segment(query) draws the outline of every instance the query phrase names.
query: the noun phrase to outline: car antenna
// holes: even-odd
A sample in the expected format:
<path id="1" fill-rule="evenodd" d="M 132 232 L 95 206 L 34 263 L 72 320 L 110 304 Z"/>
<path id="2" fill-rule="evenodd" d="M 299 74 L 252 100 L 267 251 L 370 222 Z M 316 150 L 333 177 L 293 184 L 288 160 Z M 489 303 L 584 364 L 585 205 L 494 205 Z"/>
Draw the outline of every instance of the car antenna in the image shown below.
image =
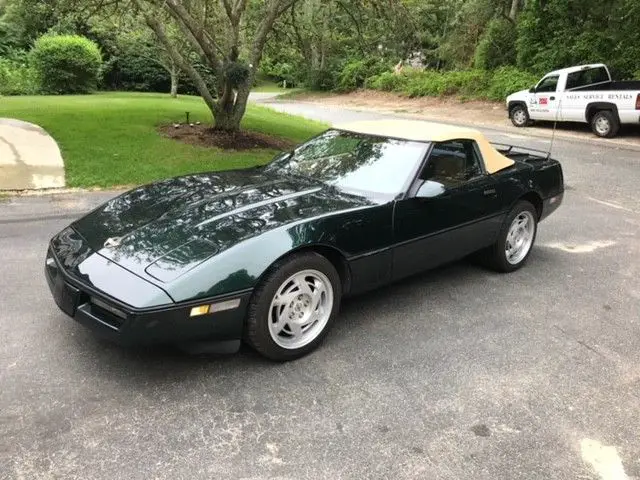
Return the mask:
<path id="1" fill-rule="evenodd" d="M 553 129 L 550 143 L 549 150 L 547 155 L 546 160 L 549 160 L 551 157 L 552 150 L 554 143 L 556 130 L 558 121 L 558 117 L 561 109 L 562 97 L 560 97 L 556 111 L 556 115 L 555 116 Z"/>

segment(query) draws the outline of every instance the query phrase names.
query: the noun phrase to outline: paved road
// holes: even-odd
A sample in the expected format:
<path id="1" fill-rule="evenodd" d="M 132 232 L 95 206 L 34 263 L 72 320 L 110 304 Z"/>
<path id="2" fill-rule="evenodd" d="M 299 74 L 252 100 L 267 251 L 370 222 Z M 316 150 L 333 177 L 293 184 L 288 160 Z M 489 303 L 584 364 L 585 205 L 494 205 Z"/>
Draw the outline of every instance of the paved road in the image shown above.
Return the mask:
<path id="1" fill-rule="evenodd" d="M 346 302 L 341 318 L 321 349 L 302 360 L 282 365 L 267 363 L 247 349 L 232 357 L 188 357 L 170 350 L 125 350 L 100 341 L 58 311 L 51 300 L 41 270 L 47 239 L 81 212 L 106 199 L 111 193 L 72 194 L 0 200 L 0 257 L 3 262 L 0 301 L 0 478 L 209 479 L 216 478 L 343 479 L 609 479 L 640 478 L 640 199 L 640 153 L 558 141 L 554 155 L 563 160 L 569 187 L 564 206 L 541 226 L 537 245 L 525 269 L 502 276 L 462 262 Z M 364 114 L 315 108 L 310 116 L 347 120 Z M 535 147 L 545 146 L 525 138 L 506 138 Z"/>

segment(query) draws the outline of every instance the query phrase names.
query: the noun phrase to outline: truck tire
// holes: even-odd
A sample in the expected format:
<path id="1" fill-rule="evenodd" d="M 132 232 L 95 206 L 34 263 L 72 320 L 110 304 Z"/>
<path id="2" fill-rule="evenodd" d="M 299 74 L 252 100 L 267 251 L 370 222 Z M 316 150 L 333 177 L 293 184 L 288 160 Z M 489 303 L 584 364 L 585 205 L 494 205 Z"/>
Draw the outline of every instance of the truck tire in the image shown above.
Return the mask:
<path id="1" fill-rule="evenodd" d="M 529 126 L 531 122 L 527 107 L 521 104 L 518 104 L 510 108 L 509 117 L 513 125 L 519 128 Z"/>
<path id="2" fill-rule="evenodd" d="M 620 124 L 616 115 L 611 110 L 601 110 L 594 114 L 591 120 L 591 126 L 593 133 L 602 138 L 612 138 L 616 136 L 620 128 Z"/>

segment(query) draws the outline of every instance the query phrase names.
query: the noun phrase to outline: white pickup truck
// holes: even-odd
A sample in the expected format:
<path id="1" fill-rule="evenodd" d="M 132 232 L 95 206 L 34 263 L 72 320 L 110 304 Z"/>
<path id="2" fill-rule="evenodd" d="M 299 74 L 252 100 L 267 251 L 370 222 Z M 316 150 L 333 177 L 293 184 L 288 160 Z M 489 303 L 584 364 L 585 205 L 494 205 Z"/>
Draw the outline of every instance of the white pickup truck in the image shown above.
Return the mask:
<path id="1" fill-rule="evenodd" d="M 511 121 L 517 127 L 525 127 L 535 120 L 573 122 L 585 122 L 590 124 L 593 132 L 600 137 L 614 138 L 622 124 L 633 124 L 640 125 L 640 81 L 613 81 L 605 64 L 593 64 L 566 68 L 548 73 L 531 89 L 517 92 L 507 97 L 507 107 Z"/>

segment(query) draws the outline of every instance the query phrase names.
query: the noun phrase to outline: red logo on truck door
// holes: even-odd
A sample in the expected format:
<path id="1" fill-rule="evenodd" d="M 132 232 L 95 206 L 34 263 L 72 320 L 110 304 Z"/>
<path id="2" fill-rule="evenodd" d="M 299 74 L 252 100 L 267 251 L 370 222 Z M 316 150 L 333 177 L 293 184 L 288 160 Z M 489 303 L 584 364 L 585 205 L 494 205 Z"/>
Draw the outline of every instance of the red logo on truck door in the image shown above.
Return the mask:
<path id="1" fill-rule="evenodd" d="M 542 105 L 548 105 L 548 98 L 544 97 L 541 97 L 539 101 L 539 104 Z"/>

